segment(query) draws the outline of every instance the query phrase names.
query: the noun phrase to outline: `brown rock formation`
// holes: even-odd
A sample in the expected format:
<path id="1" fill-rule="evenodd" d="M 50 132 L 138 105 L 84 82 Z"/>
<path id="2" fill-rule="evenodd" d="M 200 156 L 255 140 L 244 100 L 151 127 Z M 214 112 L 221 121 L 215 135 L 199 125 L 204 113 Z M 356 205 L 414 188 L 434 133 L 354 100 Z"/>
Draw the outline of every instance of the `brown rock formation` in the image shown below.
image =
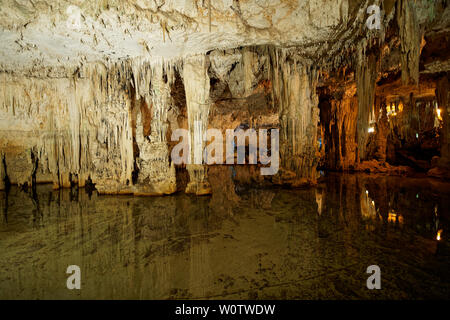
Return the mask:
<path id="1" fill-rule="evenodd" d="M 5 3 L 0 14 L 3 44 L 0 54 L 0 188 L 4 189 L 8 183 L 31 186 L 37 183 L 53 183 L 55 188 L 80 186 L 93 182 L 100 193 L 151 195 L 171 194 L 183 187 L 185 192 L 199 195 L 211 193 L 212 188 L 203 156 L 206 129 L 278 129 L 280 133 L 280 170 L 272 177 L 258 177 L 257 165 L 245 169 L 229 164 L 237 175 L 254 183 L 273 183 L 297 186 L 316 183 L 317 167 L 333 170 L 359 170 L 391 171 L 382 169 L 406 165 L 437 176 L 450 167 L 450 139 L 448 93 L 450 8 L 445 1 L 407 0 L 374 2 L 381 5 L 380 29 L 369 30 L 366 24 L 369 1 L 337 1 L 309 0 L 303 4 L 282 0 L 273 3 L 253 1 L 214 1 L 210 7 L 199 1 L 162 1 L 158 7 L 153 2 L 128 0 L 101 8 L 89 2 L 62 0 L 51 6 L 44 0 L 39 7 L 28 1 Z M 171 141 L 172 134 L 178 128 L 188 129 L 191 145 L 191 162 L 186 165 L 175 164 L 170 155 L 177 141 Z"/>

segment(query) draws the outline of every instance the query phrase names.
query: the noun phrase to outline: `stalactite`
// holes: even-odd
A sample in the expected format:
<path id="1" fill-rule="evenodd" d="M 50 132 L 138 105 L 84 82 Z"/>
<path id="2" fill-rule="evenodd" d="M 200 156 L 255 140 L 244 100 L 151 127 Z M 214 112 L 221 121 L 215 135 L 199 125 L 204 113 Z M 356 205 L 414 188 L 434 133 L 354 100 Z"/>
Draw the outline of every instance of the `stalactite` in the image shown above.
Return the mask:
<path id="1" fill-rule="evenodd" d="M 422 35 L 422 32 L 417 20 L 416 5 L 414 1 L 406 0 L 398 0 L 396 11 L 397 23 L 399 27 L 399 33 L 401 53 L 402 82 L 405 84 L 418 84 L 419 78 L 419 65 Z"/>
<path id="2" fill-rule="evenodd" d="M 351 86 L 340 91 L 334 92 L 330 100 L 323 102 L 320 106 L 320 114 L 321 118 L 320 123 L 324 132 L 322 142 L 324 149 L 325 164 L 327 168 L 335 170 L 350 170 L 356 168 L 357 154 L 357 145 L 356 132 L 357 122 L 358 102 L 355 96 L 356 86 Z"/>
<path id="3" fill-rule="evenodd" d="M 207 178 L 207 168 L 202 164 L 203 150 L 205 145 L 204 138 L 207 129 L 210 104 L 209 98 L 210 82 L 207 70 L 210 63 L 205 55 L 188 57 L 184 62 L 183 71 L 183 77 L 186 96 L 189 129 L 191 142 L 191 164 L 186 165 L 189 173 L 190 179 L 186 189 L 186 193 L 207 194 L 211 192 L 211 188 Z"/>
<path id="4" fill-rule="evenodd" d="M 70 175 L 78 177 L 78 183 L 82 186 L 89 175 L 97 185 L 100 191 L 117 192 L 130 180 L 133 160 L 126 79 L 130 78 L 131 72 L 125 65 L 113 64 L 107 67 L 102 64 L 93 64 L 81 68 L 78 75 L 71 78 L 51 79 L 18 78 L 6 74 L 2 75 L 2 107 L 13 121 L 20 120 L 25 124 L 14 127 L 23 135 L 30 131 L 36 133 L 36 138 L 25 141 L 28 149 L 35 148 L 39 164 L 36 181 L 45 182 L 52 179 L 55 187 L 71 187 Z M 12 183 L 23 183 L 27 181 L 30 170 L 25 168 L 21 174 L 11 172 Z M 7 152 L 6 161 L 11 162 L 21 156 Z M 19 160 L 19 164 L 29 167 L 33 165 Z"/>
<path id="5" fill-rule="evenodd" d="M 305 61 L 290 60 L 285 51 L 276 49 L 271 52 L 273 93 L 274 103 L 279 105 L 280 134 L 281 180 L 291 180 L 292 185 L 297 185 L 305 183 L 314 183 L 316 179 L 316 166 L 318 162 L 317 151 L 317 127 L 319 119 L 318 98 L 316 93 L 317 71 Z M 286 179 L 287 175 L 291 177 Z"/>
<path id="6" fill-rule="evenodd" d="M 90 158 L 94 166 L 89 167 L 85 165 L 84 170 L 88 169 L 88 173 L 82 171 L 82 175 L 89 175 L 96 184 L 100 192 L 109 193 L 129 192 L 128 188 L 131 180 L 131 174 L 134 166 L 130 109 L 130 96 L 129 79 L 131 79 L 131 67 L 125 63 L 116 63 L 106 67 L 102 65 L 93 65 L 86 70 L 87 78 L 91 80 L 84 84 L 84 90 L 89 90 L 91 94 L 91 99 L 79 101 L 83 113 L 94 127 L 89 131 L 87 139 L 90 151 L 84 150 L 84 158 Z M 88 107 L 92 100 L 97 101 L 96 108 Z M 92 140 L 91 135 L 97 138 Z M 104 165 L 105 169 L 100 170 Z"/>
<path id="7" fill-rule="evenodd" d="M 370 123 L 370 118 L 374 111 L 374 103 L 376 79 L 378 74 L 378 55 L 375 53 L 370 53 L 366 55 L 364 46 L 360 46 L 358 53 L 356 75 L 355 73 L 357 87 L 358 103 L 357 133 L 358 141 L 358 155 L 360 160 L 365 159 L 366 153 L 366 146 L 369 133 L 368 130 Z"/>
<path id="8" fill-rule="evenodd" d="M 378 160 L 380 163 L 384 163 L 386 160 L 387 143 L 388 127 L 388 120 L 386 112 L 386 103 L 384 98 L 377 96 L 375 100 L 374 106 L 375 116 L 374 132 L 369 139 L 367 150 L 367 157 L 369 158 Z"/>
<path id="9" fill-rule="evenodd" d="M 142 112 L 138 111 L 136 125 L 136 139 L 139 149 L 139 156 L 138 161 L 139 171 L 138 182 L 134 189 L 134 194 L 147 195 L 170 194 L 176 191 L 176 185 L 175 166 L 169 162 L 169 151 L 166 136 L 168 129 L 168 111 L 172 104 L 170 93 L 170 87 L 174 79 L 173 70 L 170 66 L 166 69 L 165 65 L 157 65 L 152 67 L 150 97 L 146 94 L 145 96 L 150 104 L 152 116 L 149 136 L 144 136 Z"/>
<path id="10" fill-rule="evenodd" d="M 35 150 L 39 165 L 36 176 L 38 182 L 52 181 L 55 188 L 68 187 L 75 182 L 83 187 L 87 178 L 93 182 L 100 193 L 168 194 L 176 191 L 175 167 L 170 164 L 167 136 L 169 130 L 168 113 L 173 106 L 170 90 L 175 78 L 175 70 L 180 67 L 180 60 L 167 61 L 155 59 L 151 63 L 143 59 L 137 59 L 105 64 L 95 63 L 81 66 L 70 77 L 46 79 L 17 77 L 5 73 L 0 75 L 0 107 L 6 118 L 6 126 L 18 130 L 19 134 L 13 141 L 10 136 L 0 135 L 0 144 L 5 154 L 5 161 L 14 165 L 9 169 L 12 183 L 23 184 L 30 181 L 33 165 L 29 160 L 28 150 Z M 133 173 L 135 169 L 135 154 L 133 144 L 133 133 L 137 135 L 132 122 L 132 99 L 146 102 L 150 106 L 151 118 L 149 135 L 139 141 L 140 152 L 137 161 L 141 168 L 136 185 L 133 185 Z M 197 96 L 198 86 L 190 90 L 196 104 L 207 100 Z M 198 85 L 208 84 L 203 93 L 207 98 L 209 87 L 209 77 Z M 33 132 L 34 136 L 28 139 L 29 132 Z M 9 147 L 12 140 L 17 146 Z"/>

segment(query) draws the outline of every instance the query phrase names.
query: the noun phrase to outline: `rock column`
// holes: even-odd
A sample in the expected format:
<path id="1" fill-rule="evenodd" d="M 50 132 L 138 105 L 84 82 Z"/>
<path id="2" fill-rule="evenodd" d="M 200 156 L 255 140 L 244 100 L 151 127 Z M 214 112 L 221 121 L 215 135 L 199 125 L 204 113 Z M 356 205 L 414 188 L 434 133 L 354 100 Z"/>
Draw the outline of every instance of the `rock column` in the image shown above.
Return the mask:
<path id="1" fill-rule="evenodd" d="M 174 164 L 169 162 L 169 152 L 167 138 L 168 125 L 167 115 L 171 102 L 169 77 L 166 70 L 161 66 L 156 66 L 153 70 L 151 85 L 151 96 L 146 96 L 149 101 L 141 107 L 141 109 L 137 116 L 136 141 L 139 147 L 139 170 L 138 184 L 135 188 L 135 194 L 152 195 L 170 194 L 176 192 L 176 180 Z M 150 135 L 145 137 L 143 125 L 143 108 L 147 108 L 150 103 L 151 110 Z"/>
<path id="2" fill-rule="evenodd" d="M 203 163 L 202 155 L 206 143 L 204 139 L 206 135 L 210 105 L 209 95 L 210 87 L 210 80 L 207 71 L 209 62 L 206 56 L 202 55 L 185 59 L 184 63 L 183 74 L 188 116 L 188 122 L 191 146 L 191 159 L 190 164 L 187 164 L 187 170 L 189 173 L 190 180 L 186 188 L 186 193 L 192 193 L 198 195 L 211 194 L 211 189 L 207 174 L 207 168 Z"/>

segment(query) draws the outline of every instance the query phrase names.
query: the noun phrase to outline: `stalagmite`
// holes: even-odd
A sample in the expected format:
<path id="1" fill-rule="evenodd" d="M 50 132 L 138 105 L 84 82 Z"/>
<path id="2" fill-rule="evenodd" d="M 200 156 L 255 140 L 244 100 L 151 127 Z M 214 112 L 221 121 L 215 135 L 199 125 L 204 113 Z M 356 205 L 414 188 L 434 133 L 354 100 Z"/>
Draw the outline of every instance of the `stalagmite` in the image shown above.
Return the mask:
<path id="1" fill-rule="evenodd" d="M 209 65 L 209 61 L 205 55 L 200 55 L 187 58 L 184 61 L 183 72 L 183 76 L 186 98 L 188 118 L 188 122 L 191 144 L 191 160 L 187 167 L 189 174 L 190 180 L 186 188 L 186 193 L 193 193 L 199 195 L 211 193 L 211 188 L 207 176 L 207 167 L 202 164 L 203 151 L 205 144 L 205 137 L 208 124 L 208 120 L 210 105 L 209 97 L 210 83 L 209 77 L 207 71 Z"/>

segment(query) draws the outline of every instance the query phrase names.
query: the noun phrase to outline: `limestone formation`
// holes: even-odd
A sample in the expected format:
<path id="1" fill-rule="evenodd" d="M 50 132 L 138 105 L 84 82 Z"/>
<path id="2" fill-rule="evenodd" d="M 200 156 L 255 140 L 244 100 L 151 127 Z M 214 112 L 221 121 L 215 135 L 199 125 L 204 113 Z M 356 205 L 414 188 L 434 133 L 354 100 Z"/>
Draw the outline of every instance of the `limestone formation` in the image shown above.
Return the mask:
<path id="1" fill-rule="evenodd" d="M 191 155 L 190 163 L 186 165 L 189 173 L 190 181 L 186 189 L 186 193 L 193 193 L 199 195 L 209 194 L 211 191 L 207 176 L 207 167 L 203 165 L 203 151 L 206 144 L 206 135 L 210 105 L 209 97 L 210 83 L 207 71 L 209 62 L 206 57 L 203 55 L 192 57 L 184 61 L 183 71 L 183 75 L 185 87 L 189 129 L 191 144 Z"/>
<path id="2" fill-rule="evenodd" d="M 356 74 L 356 79 L 358 99 L 358 112 L 357 125 L 358 147 L 358 156 L 361 161 L 366 158 L 366 147 L 371 119 L 373 122 L 375 90 L 376 79 L 378 72 L 377 73 L 378 58 L 376 54 L 371 54 L 366 57 L 363 51 L 364 49 L 360 47 L 358 54 L 358 58 Z"/>
<path id="3" fill-rule="evenodd" d="M 319 118 L 318 99 L 316 92 L 317 72 L 313 67 L 298 61 L 289 62 L 283 52 L 276 52 L 271 56 L 274 61 L 273 72 L 273 82 L 274 100 L 279 106 L 280 128 L 281 126 L 280 141 L 280 154 L 282 171 L 280 180 L 291 180 L 292 184 L 296 185 L 304 183 L 314 183 L 316 179 L 316 166 L 318 161 L 317 154 L 317 126 Z"/>
<path id="4" fill-rule="evenodd" d="M 0 17 L 0 190 L 11 184 L 32 188 L 36 183 L 52 183 L 55 188 L 83 187 L 92 184 L 102 194 L 165 195 L 181 190 L 198 195 L 210 194 L 214 188 L 208 178 L 208 167 L 203 158 L 207 129 L 216 128 L 224 132 L 228 129 L 280 129 L 280 170 L 274 176 L 260 177 L 256 165 L 245 168 L 229 163 L 227 170 L 246 181 L 264 185 L 270 183 L 297 186 L 317 183 L 317 169 L 342 170 L 363 170 L 376 159 L 378 168 L 407 165 L 418 171 L 448 168 L 450 159 L 448 95 L 450 7 L 445 0 L 336 1 L 314 0 L 293 2 L 286 0 L 269 1 L 193 0 L 188 1 L 112 0 L 98 2 L 67 0 L 51 1 L 11 0 L 2 2 Z M 174 163 L 171 153 L 176 143 L 171 137 L 177 129 L 188 129 L 191 149 L 188 164 Z M 368 5 L 380 5 L 380 29 L 369 30 L 366 24 Z"/>

